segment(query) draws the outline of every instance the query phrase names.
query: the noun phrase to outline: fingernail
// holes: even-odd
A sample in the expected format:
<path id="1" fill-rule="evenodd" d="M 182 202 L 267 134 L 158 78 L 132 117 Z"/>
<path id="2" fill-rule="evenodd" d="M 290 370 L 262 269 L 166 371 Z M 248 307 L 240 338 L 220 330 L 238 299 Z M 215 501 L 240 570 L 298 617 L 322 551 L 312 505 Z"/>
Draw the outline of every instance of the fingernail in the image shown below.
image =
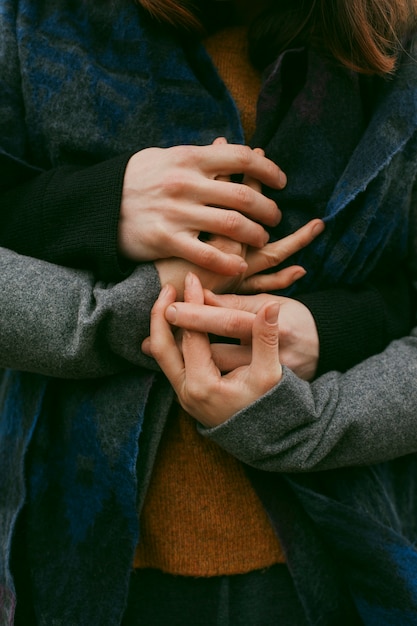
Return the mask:
<path id="1" fill-rule="evenodd" d="M 279 180 L 280 185 L 283 187 L 285 187 L 287 183 L 287 177 L 284 172 L 280 171 Z"/>
<path id="2" fill-rule="evenodd" d="M 320 234 L 324 229 L 324 223 L 322 222 L 318 222 L 313 228 L 313 234 L 316 235 Z"/>
<path id="3" fill-rule="evenodd" d="M 165 317 L 167 321 L 171 323 L 175 323 L 177 315 L 177 310 L 175 306 L 171 305 L 166 309 L 165 313 Z"/>
<path id="4" fill-rule="evenodd" d="M 307 271 L 304 269 L 300 269 L 299 271 L 295 273 L 294 278 L 294 280 L 298 280 L 306 275 Z"/>
<path id="5" fill-rule="evenodd" d="M 275 225 L 278 225 L 280 222 L 282 218 L 282 214 L 281 210 L 277 207 L 277 213 L 275 221 Z"/>
<path id="6" fill-rule="evenodd" d="M 265 314 L 265 318 L 267 323 L 273 325 L 277 324 L 278 320 L 279 308 L 280 308 L 278 303 L 274 303 L 267 307 Z"/>
<path id="7" fill-rule="evenodd" d="M 244 273 L 248 268 L 248 264 L 244 261 L 243 260 L 240 264 L 239 269 L 237 273 L 238 274 Z"/>

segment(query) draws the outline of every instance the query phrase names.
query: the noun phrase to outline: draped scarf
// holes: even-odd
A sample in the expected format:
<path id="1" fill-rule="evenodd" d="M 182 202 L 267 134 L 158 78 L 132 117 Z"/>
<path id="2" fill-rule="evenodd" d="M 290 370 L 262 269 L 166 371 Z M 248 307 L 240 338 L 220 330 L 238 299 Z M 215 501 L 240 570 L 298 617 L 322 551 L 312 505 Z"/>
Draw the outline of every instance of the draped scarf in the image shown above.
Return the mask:
<path id="1" fill-rule="evenodd" d="M 13 623 L 13 585 L 8 568 L 10 551 L 19 556 L 18 547 L 10 545 L 18 514 L 26 522 L 27 570 L 33 586 L 36 616 L 40 624 L 112 625 L 121 621 L 131 562 L 139 531 L 136 507 L 138 443 L 151 392 L 172 399 L 167 380 L 140 369 L 127 374 L 91 381 L 59 381 L 38 375 L 8 372 L 3 376 L 0 439 L 0 475 L 9 477 L 0 488 L 5 512 L 1 522 L 0 607 L 3 623 Z M 244 141 L 237 110 L 200 43 L 181 39 L 148 21 L 141 9 L 127 3 L 110 24 L 99 8 L 91 19 L 83 6 L 61 0 L 59 8 L 47 2 L 22 2 L 4 19 L 16 32 L 24 83 L 15 88 L 23 89 L 32 161 L 22 151 L 22 136 L 0 146 L 2 157 L 24 161 L 27 167 L 45 169 L 67 162 L 89 162 L 150 145 L 204 144 L 223 134 L 231 143 Z M 288 188 L 279 193 L 266 189 L 284 211 L 282 223 L 270 232 L 273 238 L 293 230 L 312 217 L 324 217 L 326 232 L 292 261 L 304 264 L 309 274 L 291 291 L 357 283 L 406 255 L 409 198 L 417 163 L 415 89 L 417 70 L 406 58 L 400 71 L 391 81 L 377 81 L 370 119 L 366 110 L 363 87 L 357 76 L 332 65 L 309 51 L 288 51 L 269 69 L 259 101 L 258 128 L 254 141 L 288 173 Z M 288 552 L 288 562 L 312 623 L 330 624 L 343 614 L 342 599 L 351 593 L 365 624 L 376 624 L 382 613 L 376 600 L 387 587 L 377 571 L 370 594 L 371 567 L 380 564 L 381 549 L 386 556 L 384 573 L 392 566 L 397 575 L 388 618 L 414 616 L 417 601 L 409 590 L 410 576 L 415 576 L 414 552 L 403 537 L 388 551 L 391 534 L 374 516 L 371 501 L 365 510 L 349 488 L 354 479 L 362 504 L 369 496 L 367 476 L 371 469 L 342 470 L 345 482 L 332 481 L 333 490 L 295 475 L 253 479 L 269 511 L 277 510 L 278 530 Z M 334 568 L 333 548 L 347 577 L 327 589 L 336 612 L 326 618 L 320 614 L 320 581 L 329 581 Z M 317 585 L 306 579 L 304 565 L 297 556 L 305 548 L 304 561 L 316 545 Z M 287 498 L 277 504 L 275 481 L 285 482 Z M 293 65 L 304 79 L 293 89 L 290 79 Z M 380 470 L 386 491 L 397 474 Z M 101 108 L 94 110 L 96 89 L 101 95 Z M 410 554 L 408 572 L 402 567 L 404 553 Z M 63 80 L 62 67 L 77 69 Z M 321 537 L 325 532 L 329 543 L 324 548 Z M 284 525 L 292 514 L 297 523 Z M 22 120 L 16 119 L 15 129 L 23 128 Z M 366 574 L 360 573 L 366 555 Z M 288 527 L 301 531 L 291 536 Z"/>

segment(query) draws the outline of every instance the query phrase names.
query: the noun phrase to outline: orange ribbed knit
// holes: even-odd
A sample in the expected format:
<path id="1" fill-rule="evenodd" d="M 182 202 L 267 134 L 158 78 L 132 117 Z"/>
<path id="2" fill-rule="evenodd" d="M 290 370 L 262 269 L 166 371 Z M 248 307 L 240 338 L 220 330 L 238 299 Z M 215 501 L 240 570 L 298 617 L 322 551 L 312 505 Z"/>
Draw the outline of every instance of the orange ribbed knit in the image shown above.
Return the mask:
<path id="1" fill-rule="evenodd" d="M 246 29 L 242 27 L 232 27 L 214 34 L 205 41 L 205 46 L 226 85 L 234 99 L 239 110 L 246 141 L 249 142 L 255 130 L 256 118 L 256 106 L 261 84 L 261 76 L 250 63 L 248 58 Z"/>
<path id="2" fill-rule="evenodd" d="M 268 518 L 240 463 L 213 443 L 202 438 L 196 430 L 195 421 L 180 409 L 180 414 L 174 413 L 169 421 L 160 446 L 150 486 L 141 515 L 141 541 L 137 549 L 134 562 L 135 567 L 152 567 L 174 574 L 193 576 L 210 576 L 242 573 L 266 567 L 285 560 Z"/>
<path id="3" fill-rule="evenodd" d="M 193 419 L 176 406 L 171 415 L 160 445 L 151 482 L 141 515 L 141 541 L 135 554 L 134 568 L 152 567 L 173 574 L 197 576 L 233 575 L 263 568 L 286 560 L 265 512 L 240 463 L 213 443 L 202 438 L 198 433 Z M 218 33 L 206 41 L 206 47 L 218 68 L 240 111 L 246 137 L 250 138 L 255 127 L 255 108 L 260 85 L 260 78 L 247 60 L 245 31 L 240 27 Z"/>

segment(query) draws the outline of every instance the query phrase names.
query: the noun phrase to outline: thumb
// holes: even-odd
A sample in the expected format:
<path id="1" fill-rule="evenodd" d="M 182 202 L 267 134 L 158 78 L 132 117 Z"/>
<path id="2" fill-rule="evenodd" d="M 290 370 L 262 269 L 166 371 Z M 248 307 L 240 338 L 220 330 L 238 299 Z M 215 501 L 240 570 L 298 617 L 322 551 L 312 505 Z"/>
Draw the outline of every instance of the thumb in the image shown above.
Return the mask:
<path id="1" fill-rule="evenodd" d="M 280 306 L 278 302 L 273 301 L 267 303 L 260 309 L 255 318 L 253 326 L 252 351 L 251 374 L 264 386 L 266 391 L 279 382 L 282 376 L 282 369 L 279 357 L 279 330 L 278 319 Z"/>

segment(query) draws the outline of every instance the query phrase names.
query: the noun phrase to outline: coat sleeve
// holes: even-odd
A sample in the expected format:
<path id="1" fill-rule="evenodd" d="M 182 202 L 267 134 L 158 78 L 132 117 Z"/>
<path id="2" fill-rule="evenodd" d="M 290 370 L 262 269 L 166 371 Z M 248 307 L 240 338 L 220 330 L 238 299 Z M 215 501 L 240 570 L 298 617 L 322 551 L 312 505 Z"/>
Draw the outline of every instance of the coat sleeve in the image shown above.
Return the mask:
<path id="1" fill-rule="evenodd" d="M 376 463 L 417 451 L 417 327 L 409 337 L 394 342 L 382 353 L 367 360 L 343 374 L 334 371 L 324 375 L 311 384 L 299 379 L 289 370 L 285 368 L 283 379 L 274 389 L 220 426 L 210 429 L 199 428 L 201 433 L 218 444 L 240 460 L 259 469 L 277 472 L 302 472 Z"/>
<path id="2" fill-rule="evenodd" d="M 40 373 L 56 377 L 79 378 L 105 376 L 135 366 L 140 366 L 155 369 L 154 361 L 141 353 L 141 342 L 149 333 L 149 321 L 151 308 L 159 293 L 160 284 L 157 272 L 153 264 L 142 264 L 126 279 L 116 284 L 97 282 L 91 272 L 66 268 L 20 255 L 0 247 L 0 367 Z"/>

